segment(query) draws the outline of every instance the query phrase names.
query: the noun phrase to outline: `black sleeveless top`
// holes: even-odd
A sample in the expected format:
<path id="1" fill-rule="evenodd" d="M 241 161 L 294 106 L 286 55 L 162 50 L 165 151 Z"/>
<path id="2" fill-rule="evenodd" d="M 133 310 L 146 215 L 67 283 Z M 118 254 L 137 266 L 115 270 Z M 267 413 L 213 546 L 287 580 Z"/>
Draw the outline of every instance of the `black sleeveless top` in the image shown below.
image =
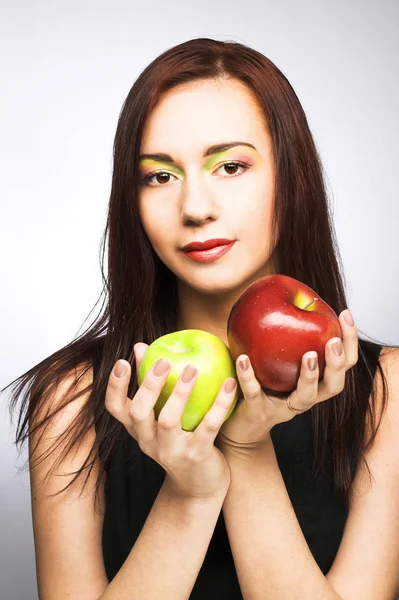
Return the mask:
<path id="1" fill-rule="evenodd" d="M 300 526 L 314 558 L 324 574 L 330 569 L 339 547 L 348 513 L 345 503 L 333 490 L 331 462 L 327 462 L 323 472 L 316 478 L 310 478 L 313 458 L 313 440 L 309 410 L 286 422 L 277 425 L 270 431 L 280 469 Z M 107 472 L 105 484 L 105 511 L 102 536 L 102 549 L 107 578 L 111 581 L 123 565 L 143 527 L 164 480 L 165 471 L 158 463 L 141 451 L 136 441 L 127 433 L 112 455 Z M 221 509 L 205 558 L 190 596 L 190 600 L 243 600 L 238 581 L 223 515 Z M 372 379 L 363 368 L 359 370 L 363 393 L 369 397 L 381 346 L 367 340 L 359 340 L 367 357 L 371 358 Z M 94 364 L 94 377 L 99 366 Z M 351 470 L 354 476 L 356 463 Z"/>

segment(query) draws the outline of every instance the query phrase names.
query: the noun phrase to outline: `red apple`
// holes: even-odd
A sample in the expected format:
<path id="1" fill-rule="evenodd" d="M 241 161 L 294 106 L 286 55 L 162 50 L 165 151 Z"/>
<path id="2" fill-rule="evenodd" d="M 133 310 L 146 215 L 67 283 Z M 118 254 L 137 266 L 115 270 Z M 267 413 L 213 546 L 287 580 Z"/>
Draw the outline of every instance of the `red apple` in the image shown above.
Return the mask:
<path id="1" fill-rule="evenodd" d="M 259 279 L 245 289 L 232 308 L 229 317 L 227 327 L 229 349 L 235 362 L 240 354 L 246 354 L 250 359 L 256 377 L 265 392 L 274 393 L 289 393 L 296 389 L 300 374 L 302 355 L 309 351 L 316 351 L 318 355 L 319 373 L 319 381 L 323 377 L 325 366 L 325 346 L 328 340 L 334 337 L 342 338 L 342 332 L 338 317 L 334 310 L 313 291 L 310 287 L 299 281 L 286 275 L 272 274 Z"/>

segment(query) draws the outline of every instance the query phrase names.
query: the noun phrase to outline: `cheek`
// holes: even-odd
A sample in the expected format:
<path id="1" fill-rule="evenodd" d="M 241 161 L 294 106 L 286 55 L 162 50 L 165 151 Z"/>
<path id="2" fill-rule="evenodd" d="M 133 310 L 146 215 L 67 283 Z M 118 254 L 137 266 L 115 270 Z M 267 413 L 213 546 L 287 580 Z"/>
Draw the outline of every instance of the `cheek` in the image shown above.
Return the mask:
<path id="1" fill-rule="evenodd" d="M 266 252 L 271 236 L 271 228 L 273 212 L 273 198 L 264 193 L 261 197 L 259 194 L 255 194 L 250 201 L 246 202 L 244 214 L 242 214 L 241 226 L 242 236 L 254 251 L 258 251 L 263 247 Z"/>
<path id="2" fill-rule="evenodd" d="M 260 194 L 258 189 L 252 194 L 248 194 L 244 205 L 240 210 L 240 216 L 245 224 L 245 231 L 249 233 L 261 230 L 266 233 L 270 224 L 273 210 L 273 197 L 267 192 Z"/>
<path id="3" fill-rule="evenodd" d="M 167 214 L 163 215 L 161 211 L 158 206 L 154 207 L 148 202 L 140 206 L 140 217 L 144 228 L 147 234 L 150 238 L 155 237 L 161 233 L 165 230 L 165 219 L 167 218 Z"/>
<path id="4" fill-rule="evenodd" d="M 164 215 L 159 209 L 155 210 L 147 206 L 146 208 L 140 211 L 142 225 L 153 247 L 157 252 L 159 254 L 163 254 L 169 247 L 175 243 L 173 236 L 174 234 L 175 228 L 171 222 L 170 224 L 170 216 L 166 211 Z"/>

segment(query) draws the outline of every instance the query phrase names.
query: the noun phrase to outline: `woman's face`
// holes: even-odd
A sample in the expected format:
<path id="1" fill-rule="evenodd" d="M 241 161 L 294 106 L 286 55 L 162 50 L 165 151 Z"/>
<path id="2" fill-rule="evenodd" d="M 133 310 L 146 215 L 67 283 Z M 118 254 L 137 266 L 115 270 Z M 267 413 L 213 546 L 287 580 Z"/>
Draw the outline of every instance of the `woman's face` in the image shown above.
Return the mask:
<path id="1" fill-rule="evenodd" d="M 168 92 L 160 101 L 145 125 L 140 154 L 170 154 L 171 162 L 145 158 L 140 161 L 140 172 L 143 177 L 151 175 L 140 187 L 139 207 L 142 224 L 155 251 L 161 260 L 177 277 L 180 282 L 204 294 L 217 294 L 239 289 L 272 271 L 268 262 L 272 251 L 270 226 L 274 201 L 274 169 L 271 140 L 262 120 L 262 114 L 250 90 L 237 79 L 224 82 L 204 81 L 183 85 Z M 214 238 L 225 238 L 236 241 L 228 253 L 212 262 L 203 263 L 192 260 L 180 249 L 190 242 L 210 240 Z M 241 142 L 252 144 L 255 148 L 239 144 L 224 151 L 204 156 L 211 145 Z M 229 165 L 234 161 L 245 163 L 249 166 Z"/>

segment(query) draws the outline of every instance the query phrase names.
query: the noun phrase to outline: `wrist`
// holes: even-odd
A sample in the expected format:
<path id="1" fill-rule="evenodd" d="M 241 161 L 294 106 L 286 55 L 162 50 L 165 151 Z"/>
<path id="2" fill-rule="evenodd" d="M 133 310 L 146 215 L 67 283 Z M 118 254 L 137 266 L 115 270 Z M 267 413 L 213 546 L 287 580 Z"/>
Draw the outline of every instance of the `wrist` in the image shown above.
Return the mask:
<path id="1" fill-rule="evenodd" d="M 230 440 L 223 439 L 218 441 L 218 447 L 224 455 L 229 463 L 229 459 L 237 457 L 238 459 L 249 460 L 247 459 L 253 460 L 260 456 L 264 456 L 273 446 L 270 433 L 262 439 L 256 442 L 240 443 Z"/>
<path id="2" fill-rule="evenodd" d="M 167 473 L 162 487 L 165 495 L 174 500 L 188 505 L 197 506 L 213 504 L 219 502 L 222 504 L 229 488 L 230 482 L 230 470 L 228 480 L 222 483 L 212 492 L 202 495 L 195 495 L 187 493 L 178 487 Z"/>
<path id="3" fill-rule="evenodd" d="M 258 440 L 252 441 L 239 441 L 231 439 L 225 435 L 219 434 L 215 441 L 215 446 L 224 452 L 231 451 L 248 452 L 262 450 L 272 442 L 270 432 L 263 434 Z"/>

